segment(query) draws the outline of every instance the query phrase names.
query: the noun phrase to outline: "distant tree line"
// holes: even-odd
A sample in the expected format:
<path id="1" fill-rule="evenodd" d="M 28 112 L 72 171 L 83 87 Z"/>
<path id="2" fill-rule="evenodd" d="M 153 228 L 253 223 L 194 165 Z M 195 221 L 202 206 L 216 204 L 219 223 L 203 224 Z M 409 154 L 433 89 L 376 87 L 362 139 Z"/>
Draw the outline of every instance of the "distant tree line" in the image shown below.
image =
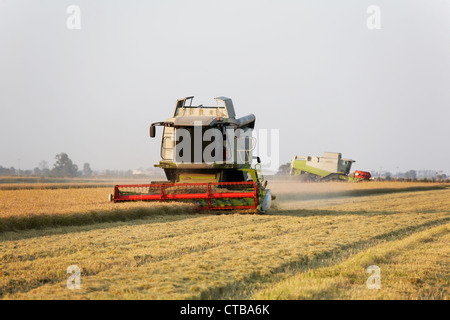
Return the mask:
<path id="1" fill-rule="evenodd" d="M 394 174 L 388 171 L 379 172 L 373 171 L 371 173 L 374 178 L 379 180 L 394 181 L 421 181 L 426 182 L 430 181 L 432 182 L 437 181 L 437 182 L 441 181 L 445 181 L 450 179 L 447 175 L 441 172 L 429 171 L 427 175 L 420 174 L 415 170 L 410 170 L 405 172 L 401 172 Z"/>
<path id="2" fill-rule="evenodd" d="M 81 170 L 73 162 L 66 153 L 60 153 L 55 156 L 55 163 L 51 169 L 47 161 L 41 161 L 38 166 L 32 170 L 21 170 L 13 167 L 7 168 L 0 166 L 0 176 L 21 176 L 44 177 L 58 177 L 62 178 L 85 177 L 114 178 L 136 178 L 137 175 L 131 170 L 122 171 L 120 170 L 115 170 L 93 171 L 90 167 L 90 163 L 84 163 Z M 146 175 L 138 175 L 142 177 Z"/>

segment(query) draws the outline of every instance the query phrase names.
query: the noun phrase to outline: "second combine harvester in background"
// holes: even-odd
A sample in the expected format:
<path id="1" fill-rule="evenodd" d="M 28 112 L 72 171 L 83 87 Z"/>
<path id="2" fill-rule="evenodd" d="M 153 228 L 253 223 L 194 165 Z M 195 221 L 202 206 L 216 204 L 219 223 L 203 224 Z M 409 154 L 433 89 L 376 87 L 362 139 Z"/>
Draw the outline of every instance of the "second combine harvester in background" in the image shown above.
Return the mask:
<path id="1" fill-rule="evenodd" d="M 153 123 L 150 128 L 150 136 L 155 138 L 157 126 L 163 126 L 163 132 L 161 146 L 161 161 L 155 166 L 163 169 L 168 181 L 137 185 L 115 185 L 114 194 L 109 196 L 113 202 L 132 201 L 180 201 L 196 203 L 201 209 L 216 210 L 227 210 L 264 213 L 269 209 L 272 197 L 270 189 L 266 189 L 267 183 L 262 174 L 259 157 L 257 157 L 258 163 L 252 168 L 251 166 L 255 144 L 252 134 L 255 124 L 255 118 L 253 114 L 240 118 L 236 118 L 234 107 L 231 99 L 224 97 L 215 98 L 217 106 L 192 106 L 193 96 L 177 100 L 173 116 L 165 121 Z"/>
<path id="2" fill-rule="evenodd" d="M 309 156 L 295 156 L 290 165 L 290 174 L 294 176 L 298 176 L 300 180 L 305 181 L 362 181 L 371 179 L 371 173 L 364 171 L 356 171 L 350 174 L 351 167 L 354 162 L 354 160 L 342 158 L 341 153 L 325 152 L 323 157 Z"/>

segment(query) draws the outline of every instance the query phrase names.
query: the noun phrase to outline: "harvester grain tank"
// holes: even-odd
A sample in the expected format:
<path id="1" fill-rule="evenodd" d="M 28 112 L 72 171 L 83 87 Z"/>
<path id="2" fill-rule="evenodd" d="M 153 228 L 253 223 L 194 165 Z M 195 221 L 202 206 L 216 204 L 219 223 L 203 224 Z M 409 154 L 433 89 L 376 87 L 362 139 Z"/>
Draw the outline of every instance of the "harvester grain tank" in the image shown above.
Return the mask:
<path id="1" fill-rule="evenodd" d="M 323 157 L 311 156 L 295 156 L 292 161 L 290 167 L 290 174 L 294 176 L 298 176 L 300 180 L 307 181 L 338 181 L 342 180 L 347 181 L 354 181 L 369 180 L 371 176 L 369 172 L 361 171 L 357 171 L 350 173 L 352 165 L 355 161 L 355 160 L 343 158 L 341 153 L 329 152 L 325 152 Z"/>
<path id="2" fill-rule="evenodd" d="M 265 212 L 269 209 L 272 197 L 270 189 L 266 189 L 267 183 L 263 176 L 259 157 L 255 157 L 258 163 L 254 167 L 250 166 L 254 158 L 252 152 L 255 146 L 255 142 L 252 136 L 252 131 L 255 126 L 255 116 L 251 114 L 237 119 L 231 98 L 222 97 L 215 98 L 217 106 L 192 106 L 193 96 L 177 100 L 173 116 L 165 121 L 152 123 L 150 127 L 150 137 L 154 139 L 158 125 L 163 128 L 161 147 L 161 161 L 155 166 L 164 170 L 168 181 L 156 182 L 146 185 L 123 185 L 115 186 L 114 194 L 110 197 L 114 202 L 142 200 L 146 201 L 187 201 L 196 203 L 201 209 Z"/>

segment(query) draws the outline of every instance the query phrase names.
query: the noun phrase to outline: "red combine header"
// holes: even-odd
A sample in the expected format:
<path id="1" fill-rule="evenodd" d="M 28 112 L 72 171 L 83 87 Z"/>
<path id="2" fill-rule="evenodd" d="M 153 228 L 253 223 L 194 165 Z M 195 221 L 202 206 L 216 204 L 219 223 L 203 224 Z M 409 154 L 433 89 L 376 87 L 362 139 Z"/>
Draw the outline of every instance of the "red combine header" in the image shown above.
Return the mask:
<path id="1" fill-rule="evenodd" d="M 246 210 L 251 209 L 256 210 L 259 203 L 259 189 L 257 183 L 249 181 L 250 182 L 232 182 L 210 183 L 176 183 L 145 184 L 133 185 L 117 185 L 114 189 L 114 195 L 112 201 L 116 202 L 131 201 L 158 201 L 162 202 L 169 201 L 176 201 L 191 202 L 198 205 L 200 209 L 217 210 Z"/>
<path id="2" fill-rule="evenodd" d="M 360 171 L 356 170 L 354 173 L 354 177 L 357 179 L 364 180 L 370 180 L 371 176 L 371 173 L 369 172 L 364 171 Z"/>

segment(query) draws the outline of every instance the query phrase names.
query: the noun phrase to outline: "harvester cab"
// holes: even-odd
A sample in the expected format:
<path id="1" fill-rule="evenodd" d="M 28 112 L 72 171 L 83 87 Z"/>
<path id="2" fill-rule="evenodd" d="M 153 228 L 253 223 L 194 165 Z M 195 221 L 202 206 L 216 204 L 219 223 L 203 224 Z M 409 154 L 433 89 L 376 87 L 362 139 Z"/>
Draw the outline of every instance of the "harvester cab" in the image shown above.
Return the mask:
<path id="1" fill-rule="evenodd" d="M 215 106 L 192 105 L 194 97 L 188 97 L 177 100 L 173 116 L 165 121 L 152 123 L 150 127 L 150 138 L 156 137 L 156 127 L 163 127 L 160 153 L 161 161 L 155 166 L 164 170 L 167 181 L 144 186 L 138 192 L 126 186 L 115 186 L 114 202 L 132 200 L 150 200 L 169 201 L 186 200 L 194 202 L 206 209 L 243 210 L 265 212 L 270 208 L 271 192 L 266 187 L 267 183 L 264 179 L 259 164 L 252 168 L 253 152 L 256 144 L 252 134 L 255 124 L 255 116 L 251 114 L 237 119 L 231 98 L 222 97 L 215 98 L 216 102 Z"/>
<path id="2" fill-rule="evenodd" d="M 161 161 L 156 166 L 163 169 L 168 180 L 174 183 L 179 182 L 188 182 L 195 179 L 207 182 L 226 182 L 245 181 L 245 169 L 250 167 L 253 156 L 254 142 L 251 134 L 255 124 L 255 116 L 251 114 L 236 120 L 233 104 L 231 99 L 223 97 L 215 98 L 217 106 L 207 107 L 202 105 L 198 106 L 192 106 L 193 96 L 177 100 L 173 116 L 165 121 L 153 123 L 150 128 L 150 137 L 155 137 L 155 126 L 163 126 L 163 130 L 161 146 Z"/>

